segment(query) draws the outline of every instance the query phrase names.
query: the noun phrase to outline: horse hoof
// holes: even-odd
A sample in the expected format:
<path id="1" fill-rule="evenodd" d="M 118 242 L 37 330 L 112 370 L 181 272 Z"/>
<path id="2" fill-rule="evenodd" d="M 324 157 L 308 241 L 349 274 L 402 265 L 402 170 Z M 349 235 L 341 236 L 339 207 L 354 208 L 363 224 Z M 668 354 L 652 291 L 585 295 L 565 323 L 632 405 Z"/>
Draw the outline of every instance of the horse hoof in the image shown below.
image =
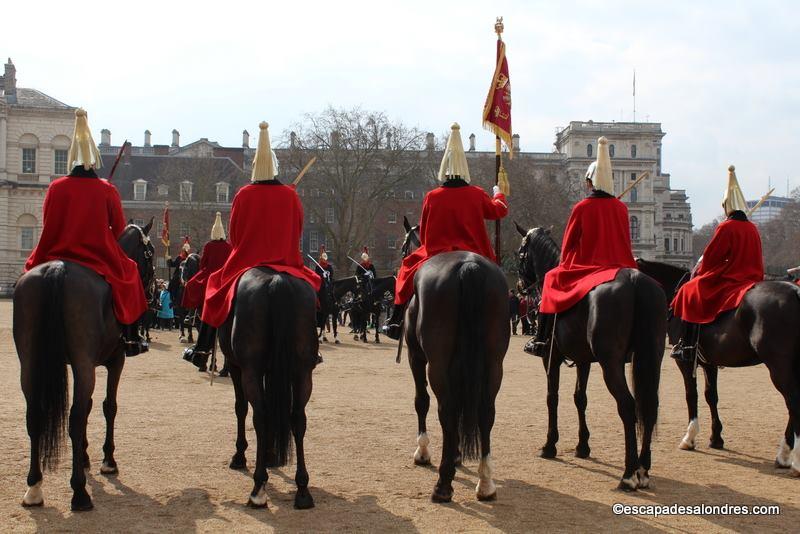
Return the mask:
<path id="1" fill-rule="evenodd" d="M 118 468 L 115 462 L 113 463 L 106 462 L 104 461 L 101 466 L 100 473 L 106 475 L 114 475 L 118 474 Z"/>
<path id="2" fill-rule="evenodd" d="M 622 478 L 618 486 L 618 489 L 627 492 L 635 492 L 639 486 L 638 478 L 635 472 L 634 475 L 627 479 L 626 478 Z"/>
<path id="3" fill-rule="evenodd" d="M 649 474 L 648 470 L 641 467 L 637 470 L 638 488 L 645 489 L 649 488 L 650 480 Z"/>
<path id="4" fill-rule="evenodd" d="M 793 466 L 789 468 L 789 475 L 793 477 L 800 477 L 800 470 L 797 469 Z"/>
<path id="5" fill-rule="evenodd" d="M 695 450 L 695 445 L 693 442 L 689 442 L 684 440 L 682 440 L 679 446 L 679 449 L 682 450 L 691 451 Z"/>
<path id="6" fill-rule="evenodd" d="M 91 511 L 94 507 L 92 501 L 87 492 L 85 495 L 77 496 L 79 495 L 74 495 L 72 499 L 71 506 L 71 511 L 76 512 Z"/>
<path id="7" fill-rule="evenodd" d="M 41 488 L 42 484 L 41 480 L 34 485 L 29 487 L 28 487 L 22 501 L 21 505 L 24 507 L 38 507 L 43 506 L 44 499 L 43 497 L 43 493 Z"/>
<path id="8" fill-rule="evenodd" d="M 313 498 L 307 488 L 303 488 L 297 490 L 295 497 L 294 504 L 294 508 L 300 510 L 310 509 L 315 506 Z"/>
<path id="9" fill-rule="evenodd" d="M 338 344 L 337 345 L 341 343 L 340 340 L 336 339 L 334 342 L 334 344 Z"/>
<path id="10" fill-rule="evenodd" d="M 556 447 L 552 446 L 544 446 L 540 451 L 540 457 L 546 459 L 554 459 L 557 455 L 557 451 Z"/>
<path id="11" fill-rule="evenodd" d="M 478 493 L 477 495 L 477 499 L 482 502 L 486 502 L 495 501 L 497 500 L 497 495 L 496 491 L 489 495 L 485 495 L 485 496 Z"/>
<path id="12" fill-rule="evenodd" d="M 423 457 L 417 458 L 415 454 L 414 460 L 414 464 L 417 466 L 427 466 L 431 465 L 431 463 L 430 458 L 425 458 Z"/>
<path id="13" fill-rule="evenodd" d="M 448 503 L 452 501 L 453 492 L 452 489 L 446 491 L 442 491 L 436 488 L 432 494 L 431 501 L 435 503 Z"/>
<path id="14" fill-rule="evenodd" d="M 262 485 L 255 495 L 251 494 L 249 495 L 247 505 L 248 507 L 257 508 L 263 508 L 267 507 L 267 493 L 264 485 Z"/>
<path id="15" fill-rule="evenodd" d="M 242 470 L 246 469 L 246 459 L 244 455 L 238 456 L 239 455 L 234 455 L 231 460 L 230 465 L 229 463 L 229 468 L 233 470 Z"/>
<path id="16" fill-rule="evenodd" d="M 587 446 L 578 445 L 576 448 L 575 453 L 575 457 L 582 459 L 584 459 L 589 458 L 590 454 L 590 448 L 591 447 Z"/>
<path id="17" fill-rule="evenodd" d="M 713 449 L 721 450 L 724 449 L 724 441 L 721 439 L 717 440 L 713 439 L 709 441 L 709 447 Z"/>

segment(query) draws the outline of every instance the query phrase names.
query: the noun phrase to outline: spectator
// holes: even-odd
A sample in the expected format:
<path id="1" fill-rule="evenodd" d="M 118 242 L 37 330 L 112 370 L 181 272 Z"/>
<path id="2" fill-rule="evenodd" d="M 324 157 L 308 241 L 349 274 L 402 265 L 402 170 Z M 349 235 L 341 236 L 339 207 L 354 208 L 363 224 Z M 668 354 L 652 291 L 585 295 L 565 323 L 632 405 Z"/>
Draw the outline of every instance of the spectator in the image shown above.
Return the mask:
<path id="1" fill-rule="evenodd" d="M 167 288 L 167 284 L 162 283 L 160 287 L 159 306 L 157 313 L 161 329 L 164 330 L 171 330 L 174 319 L 173 305 L 172 303 L 170 294 Z"/>
<path id="2" fill-rule="evenodd" d="M 509 290 L 509 308 L 512 331 L 512 334 L 516 336 L 517 334 L 517 329 L 519 321 L 519 310 L 520 300 L 512 290 Z"/>

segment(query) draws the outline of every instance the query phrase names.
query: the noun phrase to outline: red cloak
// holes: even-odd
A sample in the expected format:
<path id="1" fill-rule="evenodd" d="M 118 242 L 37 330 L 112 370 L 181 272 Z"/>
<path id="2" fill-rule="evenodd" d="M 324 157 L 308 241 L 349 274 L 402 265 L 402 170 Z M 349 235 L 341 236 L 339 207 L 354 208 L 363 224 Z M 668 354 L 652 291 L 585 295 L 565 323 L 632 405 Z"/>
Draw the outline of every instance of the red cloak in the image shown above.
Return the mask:
<path id="1" fill-rule="evenodd" d="M 74 177 L 66 176 L 53 181 L 48 188 L 43 205 L 43 227 L 41 236 L 24 267 L 25 272 L 45 262 L 56 260 L 64 260 L 82 265 L 94 271 L 105 279 L 111 287 L 113 308 L 117 320 L 123 324 L 132 324 L 148 309 L 137 264 L 125 254 L 117 242 L 126 225 L 118 190 L 106 180 L 93 177 Z"/>
<path id="2" fill-rule="evenodd" d="M 403 304 L 412 297 L 414 290 L 414 276 L 419 268 L 430 258 L 438 254 L 451 251 L 467 251 L 480 254 L 496 262 L 495 255 L 485 225 L 485 220 L 496 220 L 505 217 L 509 211 L 503 194 L 499 193 L 492 198 L 481 188 L 461 183 L 465 185 L 444 185 L 427 193 L 423 202 L 419 231 L 421 246 L 403 260 L 396 280 L 395 304 Z"/>
<path id="3" fill-rule="evenodd" d="M 230 312 L 235 295 L 238 280 L 249 269 L 262 266 L 305 280 L 318 292 L 321 284 L 321 278 L 304 265 L 299 248 L 303 225 L 303 208 L 294 187 L 286 186 L 275 180 L 271 180 L 247 185 L 238 191 L 233 201 L 229 227 L 229 237 L 232 247 L 231 253 L 223 267 L 210 275 L 208 279 L 202 316 L 202 321 L 213 327 L 219 327 L 225 322 Z"/>
<path id="4" fill-rule="evenodd" d="M 745 294 L 756 283 L 764 280 L 764 272 L 761 239 L 757 227 L 745 219 L 729 218 L 716 228 L 714 235 L 704 251 L 703 258 L 693 278 L 679 289 L 672 303 L 674 314 L 685 321 L 700 324 L 712 323 L 721 312 L 738 307 Z"/>
<path id="5" fill-rule="evenodd" d="M 560 265 L 548 272 L 545 277 L 539 310 L 543 313 L 560 313 L 572 307 L 596 286 L 614 279 L 621 268 L 637 269 L 631 247 L 629 220 L 627 206 L 613 196 L 595 193 L 574 206 L 564 234 Z"/>
<path id="6" fill-rule="evenodd" d="M 191 279 L 186 282 L 182 298 L 181 306 L 188 309 L 200 308 L 203 303 L 206 287 L 210 274 L 223 267 L 232 250 L 231 246 L 225 239 L 209 241 L 203 248 L 200 263 L 200 269 Z"/>

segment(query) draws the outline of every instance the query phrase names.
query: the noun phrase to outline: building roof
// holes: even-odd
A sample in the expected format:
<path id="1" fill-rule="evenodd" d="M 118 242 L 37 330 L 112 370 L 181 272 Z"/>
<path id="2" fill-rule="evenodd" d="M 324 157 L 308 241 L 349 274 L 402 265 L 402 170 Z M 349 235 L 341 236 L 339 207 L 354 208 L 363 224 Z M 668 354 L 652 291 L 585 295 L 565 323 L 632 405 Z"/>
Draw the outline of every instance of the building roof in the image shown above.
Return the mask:
<path id="1" fill-rule="evenodd" d="M 7 103 L 19 107 L 23 107 L 49 109 L 56 109 L 71 110 L 75 108 L 66 104 L 35 89 L 25 88 L 17 88 L 15 97 L 12 95 L 5 95 Z"/>

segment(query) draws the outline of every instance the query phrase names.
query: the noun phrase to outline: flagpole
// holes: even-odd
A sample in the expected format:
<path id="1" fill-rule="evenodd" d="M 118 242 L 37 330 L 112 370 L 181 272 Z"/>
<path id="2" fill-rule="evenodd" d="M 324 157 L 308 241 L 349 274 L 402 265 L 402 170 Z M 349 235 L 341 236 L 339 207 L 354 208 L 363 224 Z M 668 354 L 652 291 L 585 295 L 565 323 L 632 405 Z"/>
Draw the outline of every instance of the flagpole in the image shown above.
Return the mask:
<path id="1" fill-rule="evenodd" d="M 499 174 L 502 164 L 502 154 L 501 139 L 499 135 L 496 135 L 495 144 L 495 185 L 499 185 Z M 502 265 L 501 250 L 501 222 L 499 218 L 495 222 L 495 251 L 496 261 L 499 266 Z M 502 34 L 504 27 L 501 17 L 496 22 L 494 28 L 497 35 L 497 40 L 502 41 Z"/>

